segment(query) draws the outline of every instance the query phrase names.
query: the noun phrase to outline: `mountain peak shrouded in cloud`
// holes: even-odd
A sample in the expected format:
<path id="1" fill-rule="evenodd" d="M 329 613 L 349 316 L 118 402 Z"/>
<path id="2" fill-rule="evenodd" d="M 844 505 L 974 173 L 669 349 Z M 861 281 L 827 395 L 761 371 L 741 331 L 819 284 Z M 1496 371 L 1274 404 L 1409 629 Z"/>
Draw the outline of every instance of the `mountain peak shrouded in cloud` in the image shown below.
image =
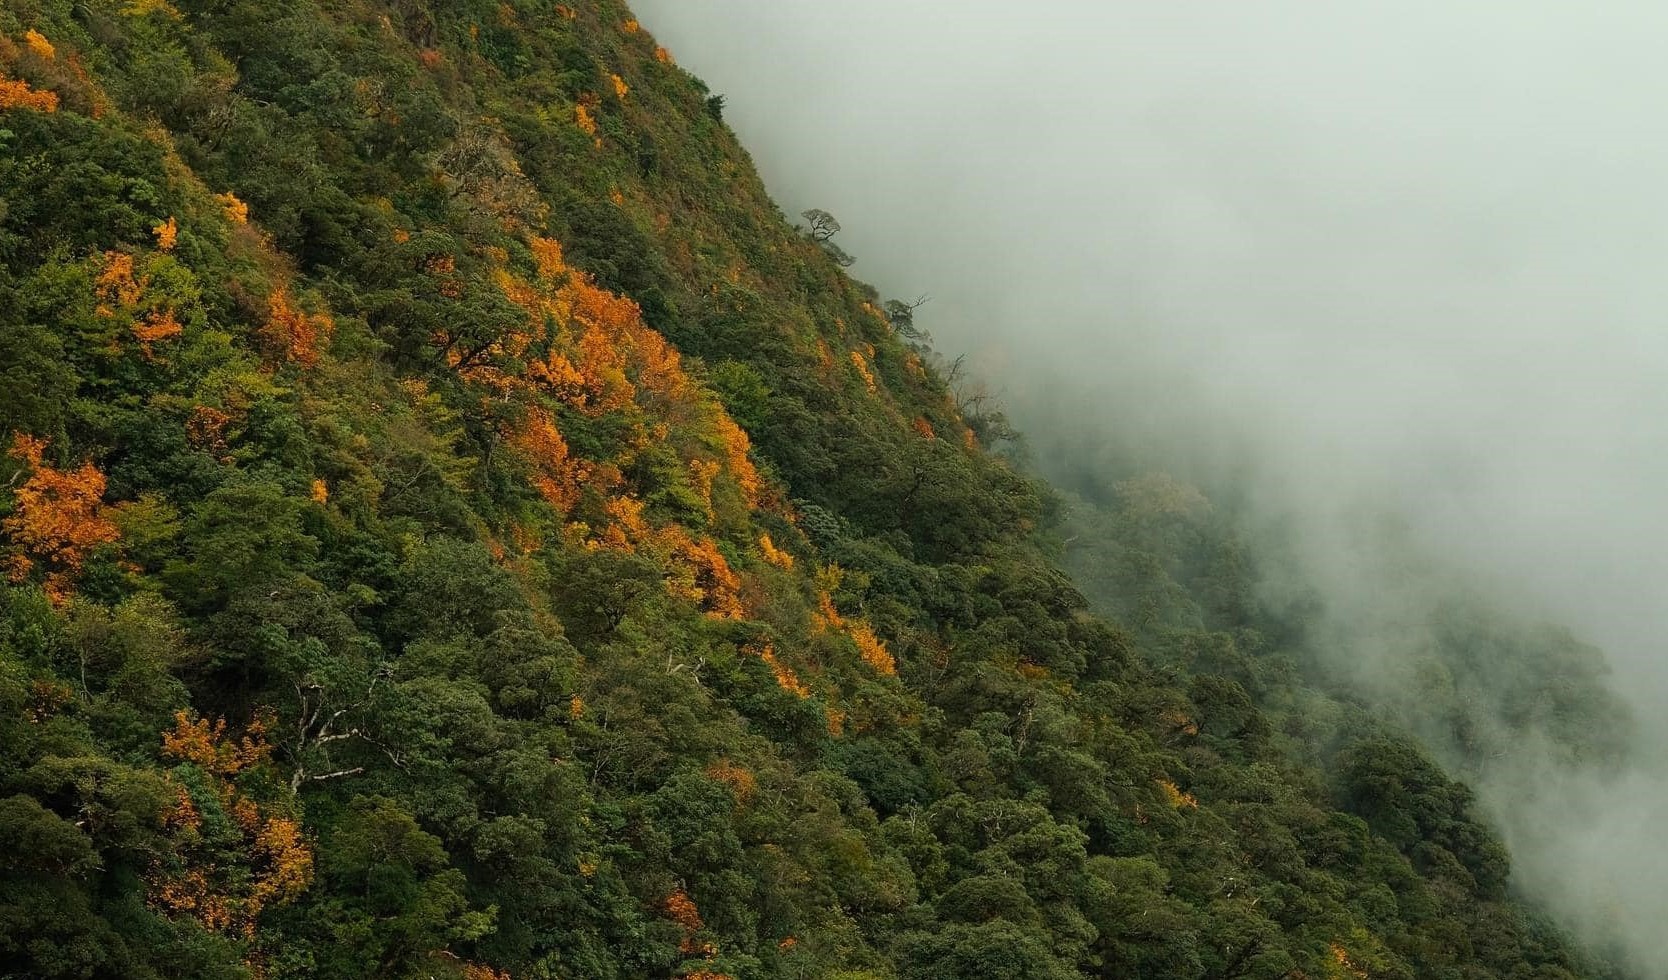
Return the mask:
<path id="1" fill-rule="evenodd" d="M 1241 502 L 1247 527 L 1281 528 L 1305 583 L 1322 583 L 1335 643 L 1349 648 L 1351 624 L 1385 626 L 1386 572 L 1358 528 L 1373 515 L 1393 515 L 1406 547 L 1520 615 L 1557 621 L 1602 648 L 1639 720 L 1638 766 L 1617 777 L 1559 768 L 1531 795 L 1521 773 L 1479 772 L 1478 791 L 1499 808 L 1526 885 L 1569 921 L 1624 936 L 1650 976 L 1668 974 L 1668 954 L 1653 932 L 1668 910 L 1659 882 L 1664 850 L 1646 828 L 1668 799 L 1654 761 L 1668 745 L 1658 707 L 1668 696 L 1668 510 L 1668 330 L 1661 269 L 1668 256 L 1668 139 L 1660 134 L 1668 72 L 1657 49 L 1668 15 L 1658 4 L 1406 4 L 776 3 L 765 0 L 645 0 L 643 20 L 718 92 L 785 210 L 817 204 L 840 214 L 857 273 L 893 295 L 933 294 L 919 319 L 946 351 L 968 351 L 1003 394 L 1044 468 L 1080 475 L 1100 464 L 1167 469 Z M 1435 572 L 1392 590 L 1403 611 L 1429 605 Z M 1397 643 L 1373 641 L 1378 657 L 1404 656 Z"/>

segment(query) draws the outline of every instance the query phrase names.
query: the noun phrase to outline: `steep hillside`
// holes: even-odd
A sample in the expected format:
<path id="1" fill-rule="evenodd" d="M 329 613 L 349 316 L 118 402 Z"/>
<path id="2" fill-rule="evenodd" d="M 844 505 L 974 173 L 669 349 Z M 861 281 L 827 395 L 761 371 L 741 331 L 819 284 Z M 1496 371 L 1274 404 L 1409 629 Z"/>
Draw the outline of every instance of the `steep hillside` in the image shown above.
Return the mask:
<path id="1" fill-rule="evenodd" d="M 395 0 L 12 0 L 0 9 L 0 403 L 4 599 L 0 607 L 0 839 L 0 974 L 60 977 L 1280 977 L 1561 978 L 1589 972 L 1547 927 L 1510 898 L 1505 851 L 1471 813 L 1469 794 L 1394 730 L 1327 709 L 1341 768 L 1329 776 L 1259 704 L 1303 693 L 1290 662 L 1199 624 L 1184 670 L 1152 631 L 1096 618 L 1056 561 L 1057 498 L 987 449 L 1002 420 L 968 413 L 872 291 L 844 275 L 834 242 L 784 221 L 721 119 L 723 102 L 677 66 L 620 4 Z M 1226 559 L 1198 582 L 1132 566 L 1136 583 L 1233 597 L 1249 574 Z M 1155 484 L 1136 503 L 1162 516 L 1187 503 Z"/>

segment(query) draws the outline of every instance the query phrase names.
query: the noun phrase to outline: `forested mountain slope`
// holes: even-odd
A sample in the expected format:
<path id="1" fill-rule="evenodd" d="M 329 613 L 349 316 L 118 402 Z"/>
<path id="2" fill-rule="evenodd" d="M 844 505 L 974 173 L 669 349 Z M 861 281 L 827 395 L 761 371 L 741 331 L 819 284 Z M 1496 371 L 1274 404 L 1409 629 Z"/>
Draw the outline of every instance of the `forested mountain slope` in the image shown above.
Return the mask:
<path id="1" fill-rule="evenodd" d="M 823 242 L 784 221 L 721 119 L 723 102 L 677 66 L 620 4 L 395 0 L 9 0 L 0 10 L 0 541 L 0 975 L 59 977 L 1278 977 L 1563 978 L 1592 970 L 1510 896 L 1507 857 L 1456 784 L 1407 739 L 1308 690 L 1270 642 L 1205 621 L 1166 634 L 1093 616 L 1057 560 L 1058 497 L 987 449 L 998 420 L 960 413 L 945 380 Z M 1246 567 L 1225 558 L 1201 578 L 1130 565 L 1117 573 L 1227 603 L 1250 587 Z M 1128 498 L 1154 531 L 1179 504 L 1157 483 Z"/>

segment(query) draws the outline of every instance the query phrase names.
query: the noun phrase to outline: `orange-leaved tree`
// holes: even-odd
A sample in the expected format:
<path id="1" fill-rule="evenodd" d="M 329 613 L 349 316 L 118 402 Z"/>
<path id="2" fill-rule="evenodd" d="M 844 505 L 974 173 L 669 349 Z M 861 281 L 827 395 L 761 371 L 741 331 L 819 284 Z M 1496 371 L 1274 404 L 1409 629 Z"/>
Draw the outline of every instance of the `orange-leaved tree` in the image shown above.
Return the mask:
<path id="1" fill-rule="evenodd" d="M 99 546 L 116 542 L 120 534 L 102 500 L 106 485 L 105 476 L 90 460 L 71 470 L 60 470 L 46 463 L 43 456 L 48 441 L 18 432 L 8 453 L 25 467 L 30 475 L 14 493 L 13 510 L 0 524 L 16 550 L 6 558 L 8 576 L 14 583 L 26 580 L 38 567 L 45 572 L 44 588 L 55 603 L 68 600 L 71 586 L 88 555 Z"/>
<path id="2" fill-rule="evenodd" d="M 274 355 L 305 368 L 314 366 L 320 358 L 322 345 L 327 341 L 334 328 L 332 319 L 326 314 L 310 314 L 298 308 L 288 289 L 281 287 L 268 296 L 269 316 L 259 333 Z"/>
<path id="3" fill-rule="evenodd" d="M 507 434 L 508 443 L 518 451 L 531 469 L 534 484 L 546 501 L 562 515 L 567 515 L 578 502 L 581 489 L 590 472 L 590 467 L 583 461 L 572 455 L 552 415 L 542 408 L 535 406 L 529 409 L 521 425 L 512 428 Z"/>
<path id="4" fill-rule="evenodd" d="M 705 926 L 694 900 L 680 887 L 673 891 L 664 901 L 664 907 L 667 914 L 680 928 L 683 934 L 679 949 L 681 953 L 711 956 L 716 953 L 716 949 L 712 944 L 698 940 L 696 936 Z"/>
<path id="5" fill-rule="evenodd" d="M 47 113 L 57 112 L 59 104 L 58 94 L 48 91 L 38 91 L 33 89 L 24 81 L 0 77 L 0 111 L 12 109 L 21 109 Z"/>
<path id="6" fill-rule="evenodd" d="M 158 856 L 148 878 L 151 904 L 169 914 L 190 916 L 210 931 L 236 931 L 252 937 L 263 909 L 295 900 L 311 885 L 315 858 L 297 820 L 251 797 L 239 786 L 238 776 L 267 765 L 273 748 L 265 735 L 272 722 L 270 715 L 257 714 L 240 738 L 229 737 L 224 719 L 211 722 L 180 709 L 175 715 L 175 728 L 162 734 L 162 753 L 182 764 L 173 777 L 179 785 L 179 799 L 164 821 L 177 842 L 174 854 Z M 205 820 L 201 814 L 205 806 L 218 811 L 217 820 Z"/>
<path id="7" fill-rule="evenodd" d="M 749 648 L 750 652 L 755 652 L 772 672 L 778 686 L 783 690 L 801 699 L 809 698 L 812 693 L 792 668 L 780 660 L 771 644 L 767 642 L 757 648 Z"/>

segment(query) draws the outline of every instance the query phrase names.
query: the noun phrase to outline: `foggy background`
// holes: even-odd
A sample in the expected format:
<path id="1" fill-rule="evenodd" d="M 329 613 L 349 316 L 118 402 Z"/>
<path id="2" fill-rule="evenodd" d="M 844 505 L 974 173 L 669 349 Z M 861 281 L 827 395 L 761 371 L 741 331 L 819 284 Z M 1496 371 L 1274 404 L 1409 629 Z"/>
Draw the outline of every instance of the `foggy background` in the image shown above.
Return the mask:
<path id="1" fill-rule="evenodd" d="M 825 207 L 846 226 L 837 242 L 859 259 L 852 272 L 894 298 L 934 297 L 916 318 L 947 355 L 968 351 L 1041 455 L 1098 446 L 1249 500 L 1254 520 L 1297 529 L 1306 574 L 1323 583 L 1338 622 L 1382 614 L 1375 603 L 1418 604 L 1417 585 L 1398 584 L 1394 597 L 1353 529 L 1367 514 L 1395 514 L 1415 544 L 1518 608 L 1565 624 L 1606 651 L 1644 726 L 1646 764 L 1668 758 L 1668 729 L 1656 715 L 1668 692 L 1668 497 L 1668 100 L 1668 6 L 1646 3 L 1210 2 L 635 0 L 644 24 L 714 90 L 786 213 Z M 1514 879 L 1587 936 L 1621 935 L 1645 976 L 1668 976 L 1668 847 L 1658 837 L 1668 813 L 1668 779 L 1652 764 L 1612 781 L 1523 764 L 1477 786 L 1513 846 Z M 1373 642 L 1347 656 L 1395 656 L 1394 643 Z"/>

